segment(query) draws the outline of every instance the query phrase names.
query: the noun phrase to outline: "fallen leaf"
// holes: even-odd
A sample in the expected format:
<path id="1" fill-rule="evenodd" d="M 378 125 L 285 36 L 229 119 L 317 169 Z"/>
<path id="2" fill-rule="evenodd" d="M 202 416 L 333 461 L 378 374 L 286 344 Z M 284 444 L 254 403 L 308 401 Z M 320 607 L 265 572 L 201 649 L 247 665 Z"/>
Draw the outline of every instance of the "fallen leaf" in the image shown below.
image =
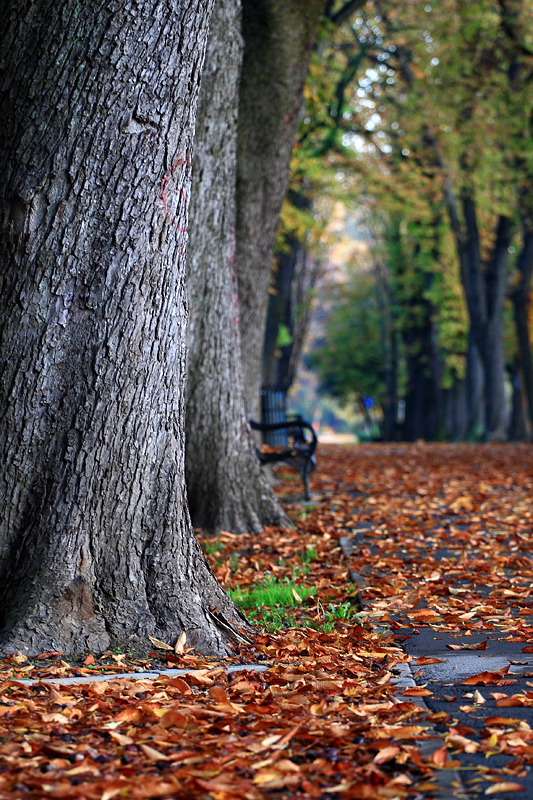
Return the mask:
<path id="1" fill-rule="evenodd" d="M 151 761 L 167 761 L 171 758 L 152 747 L 148 745 L 144 744 L 139 744 L 139 747 L 142 751 L 147 759 Z"/>
<path id="2" fill-rule="evenodd" d="M 524 791 L 526 787 L 515 782 L 509 782 L 505 781 L 492 784 L 486 791 L 485 789 L 485 795 L 490 795 L 502 792 L 507 792 Z"/>
<path id="3" fill-rule="evenodd" d="M 475 644 L 470 644 L 466 643 L 461 645 L 450 644 L 446 644 L 446 648 L 457 651 L 464 650 L 478 651 L 479 650 L 487 650 L 487 641 Z"/>
<path id="4" fill-rule="evenodd" d="M 174 647 L 174 652 L 177 656 L 183 654 L 185 648 L 186 638 L 186 632 L 182 631 L 178 638 Z"/>
<path id="5" fill-rule="evenodd" d="M 475 685 L 479 684 L 486 685 L 496 684 L 509 672 L 509 666 L 506 666 L 498 670 L 482 672 L 482 673 L 472 676 L 461 681 L 459 683 L 466 685 Z"/>
<path id="6" fill-rule="evenodd" d="M 154 647 L 157 649 L 172 651 L 173 649 L 172 647 L 158 639 L 148 635 L 148 638 Z"/>
<path id="7" fill-rule="evenodd" d="M 401 752 L 401 748 L 397 746 L 393 745 L 384 748 L 380 750 L 373 760 L 375 764 L 383 764 L 391 760 L 397 756 Z"/>

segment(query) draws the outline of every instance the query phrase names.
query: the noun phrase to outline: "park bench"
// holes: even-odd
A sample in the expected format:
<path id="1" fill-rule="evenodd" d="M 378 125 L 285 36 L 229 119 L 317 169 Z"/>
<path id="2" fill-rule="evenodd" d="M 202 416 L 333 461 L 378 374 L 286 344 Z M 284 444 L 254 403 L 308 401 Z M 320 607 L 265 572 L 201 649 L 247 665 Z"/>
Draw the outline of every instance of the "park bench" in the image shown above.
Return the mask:
<path id="1" fill-rule="evenodd" d="M 311 424 L 299 416 L 290 419 L 286 419 L 286 387 L 263 387 L 261 394 L 261 401 L 262 418 L 261 422 L 249 420 L 252 429 L 262 433 L 262 444 L 256 447 L 256 452 L 261 465 L 278 463 L 282 462 L 290 464 L 298 471 L 303 480 L 305 500 L 310 500 L 309 483 L 309 478 L 316 465 L 316 459 L 314 454 L 318 441 L 316 434 Z"/>

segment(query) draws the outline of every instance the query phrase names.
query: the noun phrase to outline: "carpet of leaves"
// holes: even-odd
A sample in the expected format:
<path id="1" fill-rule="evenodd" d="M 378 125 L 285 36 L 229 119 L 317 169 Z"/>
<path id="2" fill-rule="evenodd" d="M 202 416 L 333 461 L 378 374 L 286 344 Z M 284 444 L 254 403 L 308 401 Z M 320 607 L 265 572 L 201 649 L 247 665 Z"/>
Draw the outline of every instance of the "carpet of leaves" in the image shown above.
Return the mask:
<path id="1" fill-rule="evenodd" d="M 453 763 L 454 753 L 468 748 L 468 738 L 448 727 L 430 756 L 418 746 L 434 732 L 414 696 L 394 690 L 394 667 L 407 659 L 395 632 L 409 626 L 428 626 L 448 631 L 495 630 L 514 641 L 533 642 L 533 582 L 532 538 L 533 452 L 528 445 L 418 445 L 321 446 L 318 469 L 312 479 L 313 504 L 293 502 L 300 491 L 298 480 L 283 476 L 278 491 L 296 525 L 294 530 L 267 529 L 259 536 L 222 533 L 209 560 L 217 577 L 226 588 L 253 586 L 269 575 L 316 587 L 316 594 L 287 614 L 287 627 L 279 633 L 259 633 L 253 645 L 241 648 L 223 663 L 186 651 L 180 655 L 157 652 L 142 661 L 123 654 L 87 655 L 82 664 L 52 652 L 29 662 L 21 654 L 0 662 L 0 798 L 72 798 L 90 800 L 118 798 L 203 798 L 216 800 L 280 798 L 433 798 L 435 773 Z M 506 747 L 515 753 L 518 765 L 533 763 L 533 733 L 523 728 L 508 735 L 496 720 L 482 747 Z M 357 583 L 365 606 L 357 619 L 334 619 L 333 629 L 325 629 L 326 610 L 332 605 L 358 600 Z M 52 678 L 108 672 L 108 679 L 68 686 L 46 682 Z M 134 674 L 154 667 L 187 668 L 188 674 L 145 679 Z M 265 664 L 268 671 L 226 672 L 229 665 Z M 354 542 L 353 556 L 346 557 L 338 544 L 342 536 Z M 533 704 L 533 692 L 521 695 L 521 704 Z M 118 681 L 111 677 L 115 671 L 131 673 Z M 317 557 L 309 561 L 305 556 L 310 547 Z M 31 686 L 19 681 L 32 677 Z"/>

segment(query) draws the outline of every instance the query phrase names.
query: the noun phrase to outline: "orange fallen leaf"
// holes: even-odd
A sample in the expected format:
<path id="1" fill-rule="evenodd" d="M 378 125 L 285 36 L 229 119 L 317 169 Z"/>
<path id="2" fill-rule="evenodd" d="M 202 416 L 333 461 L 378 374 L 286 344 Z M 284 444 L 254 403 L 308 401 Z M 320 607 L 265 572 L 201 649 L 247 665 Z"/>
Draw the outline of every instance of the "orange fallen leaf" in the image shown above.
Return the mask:
<path id="1" fill-rule="evenodd" d="M 475 685 L 480 684 L 485 685 L 496 684 L 509 672 L 509 665 L 508 665 L 498 670 L 483 672 L 465 679 L 459 682 L 465 685 Z"/>
<path id="2" fill-rule="evenodd" d="M 485 724 L 488 726 L 511 726 L 519 724 L 522 720 L 517 718 L 496 716 L 494 717 L 490 717 L 485 719 Z"/>
<path id="3" fill-rule="evenodd" d="M 509 782 L 505 781 L 492 784 L 485 792 L 485 795 L 490 795 L 502 792 L 507 792 L 524 791 L 526 787 L 515 782 Z"/>
<path id="4" fill-rule="evenodd" d="M 447 757 L 447 747 L 442 747 L 432 752 L 431 758 L 434 764 L 439 767 L 443 767 L 446 763 Z"/>
<path id="5" fill-rule="evenodd" d="M 401 748 L 395 745 L 391 745 L 381 749 L 373 759 L 374 763 L 378 765 L 383 764 L 391 760 L 397 756 L 401 752 Z"/>
<path id="6" fill-rule="evenodd" d="M 433 694 L 433 692 L 423 687 L 411 687 L 405 690 L 401 693 L 405 696 L 412 696 L 417 697 L 428 696 Z"/>

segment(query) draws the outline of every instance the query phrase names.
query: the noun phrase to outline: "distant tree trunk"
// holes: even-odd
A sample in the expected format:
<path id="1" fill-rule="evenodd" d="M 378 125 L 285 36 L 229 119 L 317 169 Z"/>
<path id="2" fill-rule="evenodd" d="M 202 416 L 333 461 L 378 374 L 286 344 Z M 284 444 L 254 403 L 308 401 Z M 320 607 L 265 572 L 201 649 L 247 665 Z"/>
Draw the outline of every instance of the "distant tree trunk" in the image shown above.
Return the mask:
<path id="1" fill-rule="evenodd" d="M 289 386 L 293 383 L 304 345 L 311 315 L 313 291 L 320 272 L 320 262 L 311 254 L 303 243 L 293 237 L 289 241 L 289 252 L 279 253 L 275 260 L 271 280 L 263 349 L 263 359 L 262 382 L 266 385 L 272 384 Z M 284 342 L 280 336 L 281 330 L 287 334 L 289 340 Z"/>
<path id="2" fill-rule="evenodd" d="M 508 418 L 504 391 L 505 369 L 503 350 L 503 306 L 506 288 L 507 256 L 513 233 L 512 221 L 506 216 L 499 216 L 493 248 L 487 263 L 482 262 L 477 219 L 476 201 L 470 186 L 461 192 L 462 220 L 448 168 L 442 157 L 437 139 L 428 129 L 427 139 L 434 151 L 438 166 L 442 170 L 444 195 L 459 261 L 461 278 L 470 320 L 469 341 L 469 357 L 467 363 L 467 381 L 473 389 L 479 389 L 483 381 L 484 391 L 485 438 L 490 441 L 505 440 Z M 476 350 L 482 364 L 483 378 L 478 375 L 478 366 Z M 474 405 L 473 412 L 478 408 Z"/>
<path id="3" fill-rule="evenodd" d="M 447 436 L 453 441 L 461 441 L 466 438 L 469 428 L 468 407 L 466 385 L 466 381 L 464 380 L 457 380 L 451 388 L 443 390 L 444 420 L 444 425 Z"/>
<path id="4" fill-rule="evenodd" d="M 389 272 L 383 264 L 376 263 L 375 267 L 377 304 L 380 311 L 380 334 L 382 357 L 384 367 L 385 399 L 383 405 L 383 437 L 385 441 L 394 441 L 396 437 L 398 406 L 398 348 L 396 322 L 394 311 L 395 298 L 393 296 Z"/>
<path id="5" fill-rule="evenodd" d="M 520 357 L 520 371 L 523 379 L 525 394 L 527 398 L 528 414 L 530 423 L 533 428 L 533 360 L 530 341 L 530 333 L 528 323 L 528 307 L 533 269 L 533 221 L 528 220 L 523 222 L 523 230 L 522 247 L 518 258 L 517 265 L 519 276 L 519 283 L 511 293 L 516 331 Z"/>
<path id="6" fill-rule="evenodd" d="M 485 384 L 485 376 L 483 364 L 478 348 L 474 341 L 474 337 L 471 328 L 469 332 L 467 355 L 466 381 L 467 393 L 468 423 L 468 436 L 478 438 L 483 434 L 486 429 Z"/>
<path id="7" fill-rule="evenodd" d="M 524 409 L 523 394 L 521 376 L 519 366 L 519 359 L 517 359 L 510 372 L 513 393 L 509 429 L 509 438 L 513 441 L 523 441 L 527 436 L 526 419 Z"/>
<path id="8" fill-rule="evenodd" d="M 206 54 L 206 63 L 202 78 L 195 138 L 191 198 L 188 289 L 191 312 L 188 333 L 189 352 L 186 427 L 186 476 L 190 511 L 194 524 L 210 532 L 229 530 L 234 532 L 259 531 L 266 524 L 290 524 L 276 499 L 256 456 L 244 402 L 239 327 L 238 293 L 235 262 L 236 171 L 238 92 L 242 52 L 240 0 L 216 0 Z"/>
<path id="9" fill-rule="evenodd" d="M 173 644 L 182 630 L 201 652 L 226 653 L 231 623 L 246 624 L 213 576 L 192 531 L 187 508 L 184 477 L 184 417 L 186 296 L 184 275 L 191 150 L 199 84 L 211 7 L 209 0 L 156 5 L 143 2 L 76 4 L 68 0 L 4 3 L 3 64 L 0 147 L 1 275 L 0 298 L 0 450 L 3 460 L 0 491 L 0 609 L 4 652 L 19 649 L 30 655 L 49 650 L 101 652 L 111 646 L 149 647 L 148 634 Z"/>
<path id="10" fill-rule="evenodd" d="M 408 388 L 405 400 L 405 414 L 404 437 L 408 442 L 418 439 L 432 440 L 436 438 L 438 423 L 437 383 L 433 370 L 432 334 L 430 307 L 426 300 L 418 300 L 417 316 L 419 317 L 418 323 L 411 326 L 404 332 L 404 338 L 407 362 L 408 378 Z"/>
<path id="11" fill-rule="evenodd" d="M 478 347 L 482 355 L 485 371 L 485 390 L 487 441 L 504 441 L 507 437 L 509 417 L 505 393 L 505 362 L 503 344 L 503 314 L 507 283 L 507 271 L 508 251 L 513 235 L 513 223 L 508 217 L 500 216 L 496 232 L 496 240 L 484 273 L 486 314 L 481 341 L 478 341 Z"/>
<path id="12" fill-rule="evenodd" d="M 288 177 L 289 163 L 300 114 L 303 88 L 319 20 L 324 7 L 324 0 L 243 0 L 243 31 L 245 47 L 240 91 L 238 134 L 237 209 L 237 243 L 236 250 L 245 399 L 254 416 L 259 416 L 259 392 L 261 381 L 262 351 L 268 300 L 268 290 L 279 215 Z"/>
<path id="13" fill-rule="evenodd" d="M 274 263 L 269 293 L 263 350 L 262 383 L 266 385 L 284 384 L 286 382 L 292 347 L 292 313 L 291 292 L 297 261 L 300 254 L 301 244 L 296 238 L 291 238 L 289 242 L 289 251 L 278 254 Z M 280 344 L 279 338 L 280 326 L 284 325 L 287 332 L 291 337 L 291 343 Z"/>

